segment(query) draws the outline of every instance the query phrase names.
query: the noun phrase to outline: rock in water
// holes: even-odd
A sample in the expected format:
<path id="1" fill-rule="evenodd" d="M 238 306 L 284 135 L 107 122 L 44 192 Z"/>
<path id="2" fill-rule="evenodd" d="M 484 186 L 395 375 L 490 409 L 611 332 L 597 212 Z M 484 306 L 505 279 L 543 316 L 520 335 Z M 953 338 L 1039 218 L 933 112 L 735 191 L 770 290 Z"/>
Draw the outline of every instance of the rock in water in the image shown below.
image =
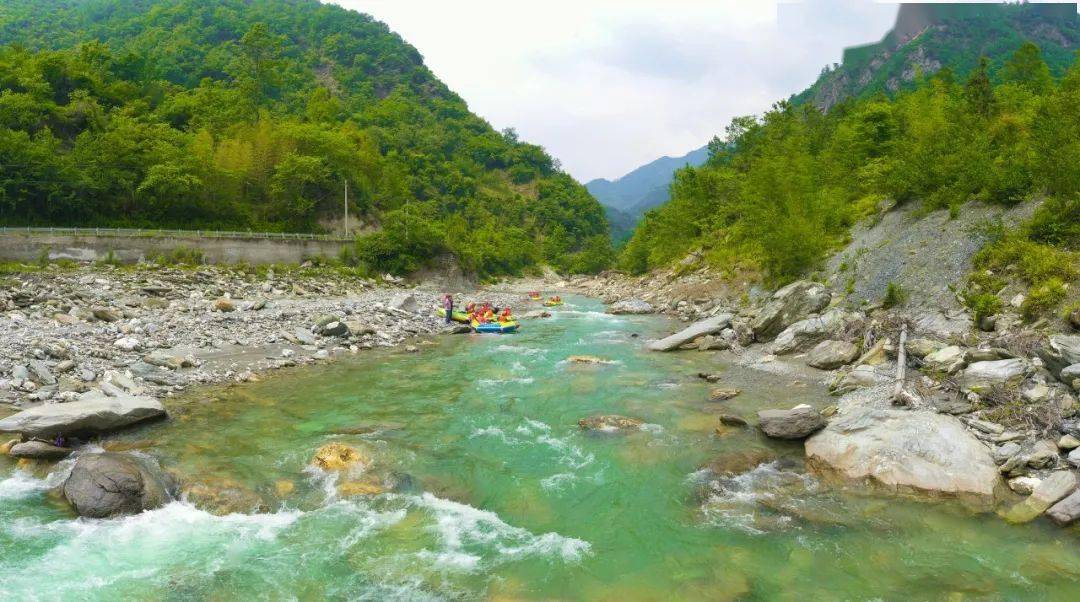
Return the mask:
<path id="1" fill-rule="evenodd" d="M 803 404 L 787 410 L 774 409 L 758 411 L 759 426 L 766 435 L 773 438 L 786 439 L 803 439 L 824 427 L 826 423 L 824 419 L 818 411 L 810 406 Z"/>
<path id="2" fill-rule="evenodd" d="M 750 326 L 757 341 L 764 342 L 771 340 L 793 323 L 813 313 L 817 313 L 827 307 L 831 299 L 831 293 L 823 285 L 807 281 L 797 281 L 782 288 L 775 292 L 770 300 Z"/>
<path id="3" fill-rule="evenodd" d="M 1024 376 L 1026 369 L 1025 361 L 1018 359 L 1007 359 L 1003 360 L 975 362 L 969 365 L 962 373 L 959 380 L 962 388 L 978 393 L 987 391 L 995 386 L 1002 386 L 1008 384 L 1017 384 Z"/>
<path id="4" fill-rule="evenodd" d="M 79 516 L 91 518 L 107 518 L 133 514 L 161 507 L 171 499 L 172 484 L 151 461 L 140 457 L 119 453 L 106 452 L 80 456 L 63 486 L 63 494 Z"/>
<path id="5" fill-rule="evenodd" d="M 737 388 L 726 388 L 723 387 L 710 390 L 709 400 L 715 402 L 727 401 L 737 396 L 741 393 L 741 390 Z"/>
<path id="6" fill-rule="evenodd" d="M 618 415 L 598 415 L 585 418 L 579 421 L 579 426 L 583 429 L 590 431 L 611 432 L 631 430 L 638 430 L 644 423 L 643 419 L 631 418 Z"/>
<path id="7" fill-rule="evenodd" d="M 1031 521 L 1045 512 L 1052 506 L 1073 492 L 1077 486 L 1076 478 L 1070 471 L 1057 471 L 1041 481 L 1035 488 L 1030 496 L 1012 507 L 1004 513 L 1005 520 L 1014 523 L 1022 523 Z"/>
<path id="8" fill-rule="evenodd" d="M 679 332 L 649 344 L 649 349 L 653 351 L 671 351 L 701 336 L 718 333 L 729 326 L 733 316 L 729 313 L 723 313 L 698 322 Z"/>
<path id="9" fill-rule="evenodd" d="M 821 342 L 809 352 L 807 364 L 812 367 L 824 370 L 831 370 L 850 363 L 859 357 L 859 348 L 851 342 L 832 340 L 827 340 Z"/>
<path id="10" fill-rule="evenodd" d="M 64 447 L 59 447 L 42 441 L 34 440 L 14 444 L 9 451 L 9 455 L 16 458 L 24 458 L 48 460 L 62 460 L 72 453 L 72 449 Z"/>
<path id="11" fill-rule="evenodd" d="M 572 356 L 568 356 L 566 361 L 571 363 L 607 365 L 614 364 L 614 361 L 598 357 L 599 356 L 583 355 L 576 355 Z"/>
<path id="12" fill-rule="evenodd" d="M 609 308 L 609 313 L 616 314 L 628 314 L 637 315 L 654 313 L 655 310 L 652 305 L 645 301 L 640 299 L 630 299 L 617 302 Z"/>
<path id="13" fill-rule="evenodd" d="M 1056 503 L 1046 511 L 1046 515 L 1056 523 L 1062 526 L 1066 526 L 1080 519 L 1080 488 L 1068 496 Z"/>
<path id="14" fill-rule="evenodd" d="M 805 446 L 808 460 L 815 468 L 832 471 L 852 480 L 870 479 L 890 488 L 990 498 L 999 480 L 997 468 L 986 447 L 979 441 L 954 417 L 925 411 L 908 411 L 859 407 L 831 421 L 826 428 L 807 440 Z"/>
<path id="15" fill-rule="evenodd" d="M 0 432 L 17 432 L 28 438 L 38 438 L 50 440 L 61 434 L 66 435 L 88 434 L 93 435 L 114 431 L 144 421 L 166 416 L 166 411 L 159 401 L 149 397 L 129 395 L 110 397 L 97 393 L 69 403 L 43 405 L 19 412 L 0 421 Z"/>
<path id="16" fill-rule="evenodd" d="M 357 465 L 365 467 L 371 463 L 370 459 L 362 454 L 355 448 L 336 442 L 332 442 L 320 448 L 316 453 L 312 461 L 313 465 L 325 471 L 342 471 Z"/>

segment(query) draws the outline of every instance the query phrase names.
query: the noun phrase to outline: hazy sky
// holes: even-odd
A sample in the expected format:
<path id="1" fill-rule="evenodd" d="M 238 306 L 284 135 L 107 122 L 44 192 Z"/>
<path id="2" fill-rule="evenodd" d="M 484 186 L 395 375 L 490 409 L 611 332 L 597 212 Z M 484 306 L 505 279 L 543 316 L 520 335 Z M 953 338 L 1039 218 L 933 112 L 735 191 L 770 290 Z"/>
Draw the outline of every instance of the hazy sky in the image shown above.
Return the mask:
<path id="1" fill-rule="evenodd" d="M 522 139 L 542 145 L 582 182 L 598 177 L 614 178 L 662 155 L 678 156 L 705 144 L 713 135 L 721 132 L 733 116 L 766 111 L 772 103 L 810 85 L 825 64 L 839 61 L 844 47 L 879 40 L 894 20 L 897 5 L 861 0 L 813 0 L 779 3 L 769 0 L 333 0 L 340 5 L 373 15 L 417 47 L 434 73 L 467 101 L 471 109 L 498 128 L 515 127 Z"/>

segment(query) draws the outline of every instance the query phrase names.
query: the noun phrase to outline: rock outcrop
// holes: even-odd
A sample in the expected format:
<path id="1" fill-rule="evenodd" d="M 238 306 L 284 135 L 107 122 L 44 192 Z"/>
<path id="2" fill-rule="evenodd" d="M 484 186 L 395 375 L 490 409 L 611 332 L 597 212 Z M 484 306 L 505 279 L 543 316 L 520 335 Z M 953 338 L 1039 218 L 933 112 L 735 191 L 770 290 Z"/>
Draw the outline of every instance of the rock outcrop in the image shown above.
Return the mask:
<path id="1" fill-rule="evenodd" d="M 779 355 L 805 351 L 817 343 L 844 330 L 848 325 L 861 319 L 860 315 L 850 313 L 840 309 L 833 309 L 821 315 L 798 321 L 784 329 L 775 339 L 769 348 L 772 352 Z"/>
<path id="2" fill-rule="evenodd" d="M 80 456 L 62 487 L 63 495 L 81 517 L 96 518 L 107 518 L 133 514 L 161 507 L 171 499 L 175 485 L 149 459 L 127 454 L 107 452 Z"/>
<path id="3" fill-rule="evenodd" d="M 824 285 L 807 281 L 797 281 L 776 291 L 770 300 L 750 325 L 756 340 L 760 342 L 765 342 L 773 339 L 789 326 L 813 313 L 818 313 L 828 306 L 832 295 Z"/>
<path id="4" fill-rule="evenodd" d="M 991 497 L 1000 480 L 996 466 L 987 448 L 954 417 L 923 411 L 906 411 L 857 406 L 845 414 L 832 420 L 826 428 L 806 441 L 806 454 L 811 465 L 820 470 L 833 472 L 853 480 L 869 479 L 888 488 L 956 495 L 970 494 L 979 497 Z"/>
<path id="5" fill-rule="evenodd" d="M 100 434 L 115 431 L 143 421 L 164 417 L 167 413 L 161 403 L 155 399 L 143 396 L 125 395 L 110 398 L 101 393 L 92 393 L 75 402 L 41 405 L 15 414 L 0 421 L 0 432 L 15 432 L 29 438 L 54 439 L 57 435 Z"/>
<path id="6" fill-rule="evenodd" d="M 992 361 L 981 361 L 970 364 L 961 374 L 959 381 L 963 389 L 979 393 L 987 391 L 994 387 L 1012 384 L 1019 384 L 1025 374 L 1027 367 L 1024 361 L 1019 359 L 1005 359 Z"/>
<path id="7" fill-rule="evenodd" d="M 787 410 L 775 409 L 758 411 L 759 427 L 768 437 L 792 440 L 804 439 L 824 427 L 826 423 L 819 411 L 808 405 L 803 404 Z"/>

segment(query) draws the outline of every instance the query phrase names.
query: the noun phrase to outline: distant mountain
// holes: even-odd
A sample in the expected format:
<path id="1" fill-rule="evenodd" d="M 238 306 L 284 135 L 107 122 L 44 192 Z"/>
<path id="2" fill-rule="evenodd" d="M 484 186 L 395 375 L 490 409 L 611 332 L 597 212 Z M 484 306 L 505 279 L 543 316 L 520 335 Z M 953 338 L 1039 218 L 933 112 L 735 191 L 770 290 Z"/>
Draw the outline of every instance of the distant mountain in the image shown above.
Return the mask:
<path id="1" fill-rule="evenodd" d="M 1077 2 L 1062 3 L 1032 4 L 905 3 L 900 6 L 894 26 L 880 42 L 846 49 L 841 64 L 826 67 L 816 82 L 807 89 L 791 98 L 794 104 L 810 103 L 825 111 L 846 98 L 862 98 L 881 92 L 890 94 L 913 86 L 920 73 L 928 75 L 948 66 L 961 79 L 976 66 L 982 54 L 990 59 L 994 72 L 1027 40 L 1039 46 L 1052 74 L 1059 77 L 1071 63 L 1080 45 L 1080 18 L 1077 14 Z"/>
<path id="2" fill-rule="evenodd" d="M 630 216 L 635 224 L 646 211 L 668 201 L 668 188 L 675 171 L 688 165 L 697 166 L 704 164 L 708 157 L 707 147 L 702 147 L 683 156 L 675 158 L 663 157 L 640 167 L 613 181 L 605 179 L 597 179 L 587 183 L 586 187 L 602 205 L 615 209 Z"/>

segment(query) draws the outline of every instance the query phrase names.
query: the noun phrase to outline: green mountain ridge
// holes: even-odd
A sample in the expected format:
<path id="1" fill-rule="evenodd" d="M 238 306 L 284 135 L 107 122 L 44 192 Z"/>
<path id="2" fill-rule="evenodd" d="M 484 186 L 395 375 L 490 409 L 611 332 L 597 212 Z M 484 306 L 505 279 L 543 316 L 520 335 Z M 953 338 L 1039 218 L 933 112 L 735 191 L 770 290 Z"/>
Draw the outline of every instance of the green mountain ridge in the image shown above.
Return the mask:
<path id="1" fill-rule="evenodd" d="M 308 231 L 337 227 L 346 181 L 350 190 L 350 211 L 369 234 L 361 239 L 354 260 L 374 269 L 406 272 L 449 252 L 468 269 L 483 274 L 515 273 L 545 261 L 572 272 L 601 269 L 610 258 L 606 219 L 599 203 L 540 147 L 519 141 L 512 130 L 497 132 L 426 68 L 420 53 L 372 17 L 314 0 L 6 0 L 0 7 L 0 221 L 5 224 L 153 226 Z"/>

